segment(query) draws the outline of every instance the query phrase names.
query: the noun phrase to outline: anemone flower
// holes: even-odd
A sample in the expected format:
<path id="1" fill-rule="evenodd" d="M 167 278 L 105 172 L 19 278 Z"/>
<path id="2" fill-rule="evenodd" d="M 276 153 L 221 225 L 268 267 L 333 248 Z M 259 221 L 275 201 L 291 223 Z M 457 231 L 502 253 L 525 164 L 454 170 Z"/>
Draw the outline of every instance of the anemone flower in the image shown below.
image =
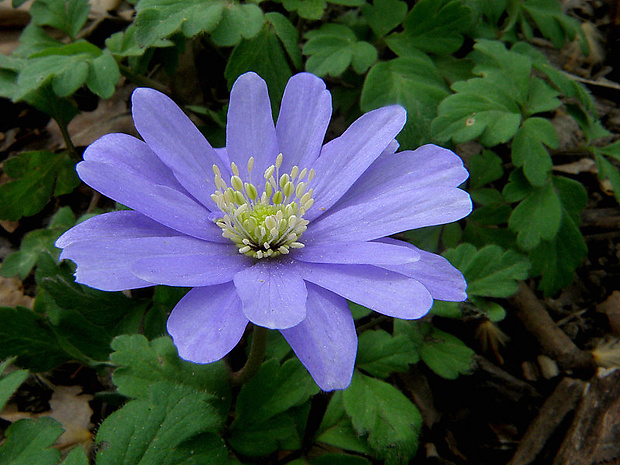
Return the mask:
<path id="1" fill-rule="evenodd" d="M 443 258 L 387 236 L 411 229 L 448 223 L 464 217 L 472 210 L 470 196 L 458 187 L 468 176 L 460 158 L 449 150 L 432 145 L 398 153 L 395 138 L 406 122 L 406 112 L 400 105 L 388 106 L 363 114 L 340 136 L 323 145 L 332 110 L 331 95 L 320 78 L 303 72 L 292 77 L 286 87 L 275 126 L 266 84 L 257 74 L 247 73 L 239 77 L 231 90 L 225 148 L 214 149 L 176 104 L 163 93 L 139 87 L 132 95 L 132 118 L 143 141 L 125 134 L 108 134 L 89 146 L 77 168 L 80 178 L 92 188 L 132 209 L 98 215 L 70 229 L 55 244 L 63 250 L 61 257 L 77 263 L 76 281 L 107 292 L 157 285 L 192 287 L 172 311 L 166 326 L 182 358 L 201 364 L 222 359 L 241 339 L 249 322 L 259 327 L 279 330 L 317 383 L 325 391 L 346 388 L 350 383 L 357 350 L 356 330 L 347 299 L 387 316 L 405 319 L 418 319 L 428 312 L 434 300 L 461 301 L 466 298 L 464 277 Z"/>

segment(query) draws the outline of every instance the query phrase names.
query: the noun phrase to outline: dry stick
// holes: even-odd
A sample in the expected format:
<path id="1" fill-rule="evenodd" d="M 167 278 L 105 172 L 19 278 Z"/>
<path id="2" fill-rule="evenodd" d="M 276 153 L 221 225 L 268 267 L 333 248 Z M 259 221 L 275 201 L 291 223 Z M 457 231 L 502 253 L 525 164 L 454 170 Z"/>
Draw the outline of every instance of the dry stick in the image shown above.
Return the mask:
<path id="1" fill-rule="evenodd" d="M 526 284 L 522 282 L 517 293 L 510 299 L 510 303 L 517 309 L 517 315 L 531 334 L 537 339 L 544 353 L 555 360 L 562 370 L 582 372 L 586 377 L 590 377 L 594 372 L 597 366 L 591 353 L 578 348 L 568 336 L 557 326 L 533 292 Z"/>
<path id="2" fill-rule="evenodd" d="M 547 441 L 563 420 L 576 406 L 578 401 L 581 397 L 585 384 L 583 381 L 570 378 L 564 378 L 556 387 L 554 391 L 547 399 L 540 410 L 539 414 L 530 425 L 527 431 L 521 440 L 517 449 L 512 459 L 508 465 L 528 465 L 535 462 L 536 458 L 543 449 Z"/>

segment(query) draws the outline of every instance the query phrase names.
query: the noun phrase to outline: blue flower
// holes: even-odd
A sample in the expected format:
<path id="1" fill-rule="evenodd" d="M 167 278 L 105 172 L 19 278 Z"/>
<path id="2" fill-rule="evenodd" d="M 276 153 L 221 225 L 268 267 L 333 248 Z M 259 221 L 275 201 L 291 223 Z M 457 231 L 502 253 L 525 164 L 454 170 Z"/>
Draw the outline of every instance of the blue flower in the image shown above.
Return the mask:
<path id="1" fill-rule="evenodd" d="M 77 263 L 76 281 L 109 292 L 158 284 L 193 287 L 170 314 L 167 325 L 182 358 L 204 364 L 223 358 L 241 339 L 248 323 L 280 331 L 322 390 L 345 389 L 351 381 L 358 340 L 346 299 L 386 315 L 406 319 L 420 318 L 428 312 L 434 300 L 461 301 L 466 298 L 464 277 L 443 258 L 387 236 L 406 230 L 452 222 L 471 213 L 471 199 L 459 186 L 469 176 L 459 157 L 451 151 L 432 145 L 398 153 L 395 138 L 406 122 L 406 111 L 400 106 L 383 107 L 360 116 L 342 135 L 323 145 L 332 110 L 330 94 L 321 79 L 303 72 L 289 79 L 275 126 L 265 82 L 253 72 L 240 76 L 231 90 L 225 148 L 214 149 L 173 101 L 153 89 L 141 88 L 133 93 L 133 120 L 144 142 L 126 134 L 110 134 L 89 145 L 77 170 L 82 180 L 99 192 L 133 209 L 96 216 L 66 232 L 55 244 L 63 250 L 61 257 Z"/>

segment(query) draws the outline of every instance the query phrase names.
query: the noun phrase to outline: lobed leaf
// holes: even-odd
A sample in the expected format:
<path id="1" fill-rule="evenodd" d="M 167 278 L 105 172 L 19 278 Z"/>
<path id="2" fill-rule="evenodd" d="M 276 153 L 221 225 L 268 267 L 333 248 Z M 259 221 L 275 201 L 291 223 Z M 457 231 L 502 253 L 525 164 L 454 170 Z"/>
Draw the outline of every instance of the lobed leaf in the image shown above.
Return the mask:
<path id="1" fill-rule="evenodd" d="M 389 463 L 395 463 L 406 464 L 415 455 L 418 445 L 418 438 L 422 424 L 422 418 L 417 408 L 402 392 L 392 385 L 356 372 L 349 388 L 343 392 L 343 397 L 345 412 L 350 416 L 353 426 L 358 434 L 367 436 L 367 440 L 373 451 L 374 456 Z"/>
<path id="2" fill-rule="evenodd" d="M 504 298 L 513 295 L 518 289 L 518 282 L 527 278 L 530 265 L 527 259 L 513 250 L 505 250 L 496 245 L 489 245 L 480 249 L 470 244 L 462 244 L 456 248 L 448 250 L 442 255 L 464 274 L 468 285 L 467 291 L 469 296 L 491 297 Z"/>
<path id="3" fill-rule="evenodd" d="M 356 363 L 357 368 L 377 377 L 384 378 L 388 377 L 392 372 L 404 372 L 408 370 L 410 364 L 416 363 L 420 358 L 416 349 L 408 338 L 401 334 L 391 335 L 385 331 L 381 330 L 364 331 L 359 337 L 358 344 L 358 351 Z"/>
<path id="4" fill-rule="evenodd" d="M 425 337 L 424 341 L 419 350 L 421 360 L 432 370 L 438 375 L 446 379 L 457 379 L 460 375 L 469 374 L 473 371 L 473 361 L 474 351 L 468 347 L 458 338 L 450 334 L 439 330 L 433 327 L 429 335 Z"/>
<path id="5" fill-rule="evenodd" d="M 16 370 L 2 376 L 8 366 L 15 361 L 15 358 L 9 358 L 0 364 L 0 411 L 1 413 L 6 404 L 13 394 L 26 379 L 28 376 L 28 370 Z"/>
<path id="6" fill-rule="evenodd" d="M 538 117 L 532 117 L 525 120 L 515 135 L 512 145 L 512 158 L 513 162 L 516 167 L 523 167 L 523 172 L 528 181 L 534 186 L 542 186 L 546 181 L 551 173 L 552 161 L 545 146 L 555 149 L 559 146 L 559 140 L 555 129 L 549 120 Z"/>
<path id="7" fill-rule="evenodd" d="M 11 424 L 5 433 L 6 439 L 0 448 L 0 465 L 31 465 L 36 463 L 38 465 L 56 465 L 60 459 L 61 455 L 60 451 L 51 447 L 56 440 L 63 432 L 61 425 L 55 420 L 48 417 L 44 417 L 37 420 L 23 419 Z"/>
<path id="8" fill-rule="evenodd" d="M 365 73 L 376 61 L 378 56 L 377 51 L 372 45 L 364 41 L 358 41 L 357 37 L 353 31 L 345 25 L 328 23 L 318 29 L 309 31 L 306 35 L 307 41 L 303 48 L 303 53 L 310 56 L 306 63 L 306 70 L 321 77 L 326 75 L 339 76 L 350 66 L 359 74 Z"/>
<path id="9" fill-rule="evenodd" d="M 54 0 L 35 0 L 31 6 L 29 12 L 32 18 L 32 23 L 38 26 L 52 26 L 64 32 L 70 37 L 74 39 L 83 27 L 87 19 L 90 12 L 90 3 L 86 0 L 66 0 L 62 1 Z"/>
<path id="10" fill-rule="evenodd" d="M 168 38 L 179 31 L 186 37 L 192 37 L 200 33 L 210 33 L 213 41 L 219 46 L 231 46 L 236 44 L 243 38 L 249 39 L 255 36 L 260 32 L 264 19 L 261 9 L 256 4 L 242 4 L 220 0 L 143 0 L 138 3 L 136 8 L 137 12 L 135 23 L 137 44 L 141 47 L 153 46 L 159 40 Z"/>
<path id="11" fill-rule="evenodd" d="M 0 339 L 3 343 L 0 347 L 0 359 L 16 356 L 18 365 L 36 372 L 46 371 L 72 358 L 61 346 L 56 335 L 46 322 L 45 318 L 29 309 L 22 307 L 13 308 L 9 307 L 0 307 L 0 319 L 3 323 L 0 327 Z"/>
<path id="12" fill-rule="evenodd" d="M 373 4 L 366 3 L 362 5 L 361 11 L 372 30 L 379 37 L 383 37 L 402 23 L 407 15 L 408 7 L 406 2 L 399 0 L 374 0 Z"/>
<path id="13" fill-rule="evenodd" d="M 288 360 L 281 365 L 276 359 L 270 359 L 263 364 L 256 375 L 241 388 L 236 405 L 236 418 L 231 427 L 229 442 L 236 451 L 248 456 L 262 456 L 273 452 L 285 442 L 292 439 L 295 446 L 300 446 L 295 417 L 291 409 L 302 406 L 313 395 L 317 393 L 319 389 L 301 363 L 296 359 Z"/>
<path id="14" fill-rule="evenodd" d="M 185 386 L 194 390 L 209 393 L 214 398 L 220 399 L 216 404 L 221 415 L 225 415 L 229 408 L 230 396 L 230 390 L 228 372 L 222 361 L 204 365 L 196 364 L 180 359 L 175 346 L 169 337 L 162 337 L 149 342 L 143 335 L 121 335 L 114 339 L 112 346 L 113 352 L 110 356 L 110 361 L 118 365 L 113 374 L 113 380 L 119 392 L 124 395 L 141 399 L 148 390 L 148 386 L 158 382 L 165 382 Z"/>
<path id="15" fill-rule="evenodd" d="M 431 122 L 436 117 L 438 104 L 449 95 L 449 90 L 433 62 L 422 53 L 415 57 L 398 58 L 385 62 L 380 62 L 374 65 L 367 74 L 362 92 L 360 105 L 363 111 L 368 111 L 388 105 L 395 104 L 401 104 L 407 111 L 408 117 L 405 127 L 398 136 L 399 141 L 404 148 L 413 148 L 431 141 Z"/>
<path id="16" fill-rule="evenodd" d="M 42 210 L 52 195 L 57 196 L 69 193 L 80 183 L 74 168 L 75 163 L 65 151 L 58 154 L 46 151 L 37 151 L 35 152 L 25 152 L 14 158 L 7 160 L 4 164 L 5 173 L 13 180 L 0 185 L 0 218 L 10 220 L 17 220 L 24 216 L 31 216 Z"/>
<path id="17" fill-rule="evenodd" d="M 285 9 L 290 12 L 297 12 L 300 17 L 311 20 L 318 20 L 322 17 L 327 6 L 326 0 L 283 0 L 282 3 Z"/>
<path id="18" fill-rule="evenodd" d="M 120 463 L 143 465 L 156 463 L 162 465 L 185 465 L 207 463 L 215 465 L 228 463 L 227 451 L 222 440 L 212 432 L 217 429 L 221 422 L 219 417 L 210 404 L 211 399 L 210 395 L 180 384 L 173 384 L 165 382 L 157 382 L 147 388 L 139 400 L 132 400 L 119 410 L 110 415 L 101 425 L 97 433 L 96 441 L 100 445 L 97 454 L 97 465 L 116 465 Z"/>
<path id="19" fill-rule="evenodd" d="M 404 32 L 392 34 L 385 39 L 388 46 L 399 56 L 409 56 L 412 50 L 444 55 L 452 54 L 462 46 L 464 40 L 463 33 L 471 27 L 471 10 L 463 2 L 456 0 L 421 0 L 415 4 L 403 22 Z"/>

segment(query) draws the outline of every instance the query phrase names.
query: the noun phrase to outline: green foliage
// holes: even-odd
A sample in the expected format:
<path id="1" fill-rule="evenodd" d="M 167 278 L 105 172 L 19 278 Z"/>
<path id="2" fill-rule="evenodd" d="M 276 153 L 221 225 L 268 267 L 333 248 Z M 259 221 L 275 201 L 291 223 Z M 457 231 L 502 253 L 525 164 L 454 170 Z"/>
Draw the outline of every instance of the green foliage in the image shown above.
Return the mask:
<path id="1" fill-rule="evenodd" d="M 62 31 L 74 40 L 87 20 L 90 10 L 90 6 L 87 0 L 68 0 L 64 1 L 52 0 L 36 0 L 32 5 L 29 11 L 34 25 L 41 26 L 52 26 Z"/>
<path id="2" fill-rule="evenodd" d="M 416 349 L 405 335 L 399 334 L 392 335 L 382 330 L 364 331 L 359 337 L 358 346 L 358 351 L 356 363 L 357 368 L 377 377 L 386 378 L 393 372 L 404 372 L 408 370 L 409 364 L 416 363 L 419 359 L 419 355 Z"/>
<path id="3" fill-rule="evenodd" d="M 375 0 L 372 5 L 367 3 L 363 4 L 361 10 L 369 25 L 377 37 L 383 37 L 402 23 L 406 16 L 408 8 L 406 2 L 399 0 Z"/>
<path id="4" fill-rule="evenodd" d="M 511 296 L 517 291 L 519 281 L 528 278 L 529 264 L 526 258 L 511 249 L 506 251 L 495 245 L 490 245 L 478 250 L 472 244 L 463 244 L 456 248 L 447 251 L 443 254 L 449 261 L 463 273 L 468 284 L 467 292 L 469 296 L 488 297 L 494 297 L 498 298 Z"/>
<path id="5" fill-rule="evenodd" d="M 236 417 L 231 427 L 229 443 L 237 452 L 249 456 L 264 456 L 280 449 L 294 450 L 301 447 L 302 428 L 307 417 L 307 410 L 300 408 L 313 395 L 320 391 L 307 371 L 296 358 L 289 360 L 280 365 L 276 359 L 270 359 L 263 364 L 255 377 L 242 386 L 236 405 Z"/>
<path id="6" fill-rule="evenodd" d="M 60 459 L 61 455 L 60 451 L 50 447 L 62 433 L 63 429 L 57 421 L 50 418 L 43 417 L 37 420 L 24 419 L 11 424 L 5 433 L 6 439 L 0 448 L 0 465 L 31 465 L 35 463 L 38 465 L 56 465 Z"/>
<path id="7" fill-rule="evenodd" d="M 461 375 L 471 373 L 473 366 L 473 358 L 474 352 L 459 339 L 434 327 L 430 323 L 400 320 L 395 320 L 394 331 L 395 335 L 401 335 L 407 338 L 411 344 L 415 347 L 419 354 L 420 359 L 432 370 L 438 375 L 447 379 L 455 379 Z"/>
<path id="8" fill-rule="evenodd" d="M 17 100 L 23 99 L 49 82 L 55 94 L 60 97 L 70 96 L 84 84 L 94 93 L 103 98 L 108 98 L 112 96 L 115 86 L 120 78 L 120 74 L 117 63 L 110 53 L 101 51 L 98 47 L 82 40 L 73 43 L 56 47 L 50 47 L 42 51 L 29 56 L 26 64 L 21 70 L 17 79 L 17 94 L 13 97 Z"/>
<path id="9" fill-rule="evenodd" d="M 392 34 L 385 39 L 387 44 L 398 56 L 407 56 L 418 51 L 447 55 L 452 53 L 459 49 L 464 42 L 463 33 L 467 31 L 471 25 L 471 10 L 459 0 L 421 0 L 412 8 L 403 23 L 404 32 Z"/>
<path id="10" fill-rule="evenodd" d="M 418 410 L 408 398 L 392 385 L 359 373 L 355 373 L 351 385 L 343 394 L 344 409 L 349 417 L 357 434 L 365 437 L 376 458 L 384 460 L 386 464 L 406 464 L 415 455 L 418 445 L 418 437 L 422 424 L 422 418 Z"/>
<path id="11" fill-rule="evenodd" d="M 533 22 L 543 35 L 550 40 L 556 48 L 560 48 L 564 46 L 567 40 L 573 40 L 580 32 L 580 28 L 579 24 L 575 19 L 568 16 L 563 12 L 561 3 L 557 1 L 539 0 L 527 0 L 521 3 L 518 15 L 522 30 L 529 41 L 533 36 L 531 22 Z"/>
<path id="12" fill-rule="evenodd" d="M 413 148 L 431 141 L 431 122 L 436 117 L 438 104 L 450 94 L 448 89 L 432 60 L 423 54 L 418 54 L 375 64 L 368 73 L 363 87 L 361 99 L 361 107 L 363 111 L 369 111 L 390 104 L 400 104 L 406 108 L 408 115 L 407 124 L 397 138 L 404 148 Z"/>
<path id="13" fill-rule="evenodd" d="M 109 416 L 98 429 L 96 442 L 106 446 L 100 448 L 97 454 L 97 465 L 128 464 L 140 464 L 185 465 L 207 463 L 216 465 L 228 463 L 227 452 L 223 442 L 214 432 L 222 421 L 215 410 L 210 404 L 213 396 L 182 385 L 163 382 L 157 382 L 147 387 L 138 400 L 129 401 L 123 408 Z"/>
<path id="14" fill-rule="evenodd" d="M 279 107 L 286 84 L 293 73 L 287 59 L 287 54 L 295 67 L 301 67 L 301 55 L 298 44 L 297 34 L 293 26 L 285 17 L 278 13 L 268 13 L 266 17 L 267 21 L 258 35 L 251 39 L 244 39 L 236 46 L 230 56 L 225 72 L 225 77 L 230 89 L 238 77 L 245 72 L 253 71 L 260 75 L 267 82 L 272 102 L 275 108 Z"/>
<path id="15" fill-rule="evenodd" d="M 222 413 L 228 410 L 229 395 L 228 371 L 222 362 L 203 365 L 194 364 L 183 360 L 178 357 L 177 350 L 169 337 L 162 337 L 149 342 L 143 335 L 123 335 L 116 338 L 112 343 L 113 352 L 110 356 L 110 361 L 117 365 L 113 375 L 114 382 L 117 387 L 118 392 L 129 397 L 140 398 L 147 392 L 149 386 L 158 382 L 182 385 L 195 390 L 206 392 L 219 399 L 218 403 Z"/>
<path id="16" fill-rule="evenodd" d="M 306 33 L 307 41 L 303 48 L 303 53 L 310 56 L 306 63 L 306 70 L 319 76 L 329 75 L 334 76 L 340 76 L 350 65 L 359 74 L 365 73 L 377 60 L 377 51 L 369 42 L 359 41 L 353 30 L 342 24 L 325 24 L 320 28 Z"/>
<path id="17" fill-rule="evenodd" d="M 0 411 L 2 411 L 10 398 L 17 389 L 26 379 L 28 375 L 28 370 L 16 370 L 4 375 L 3 374 L 8 366 L 16 360 L 13 358 L 9 358 L 0 364 Z"/>
<path id="18" fill-rule="evenodd" d="M 243 4 L 221 0 L 211 0 L 207 1 L 199 0 L 141 0 L 136 6 L 137 14 L 135 22 L 137 44 L 141 47 L 153 46 L 158 40 L 168 38 L 179 31 L 186 37 L 192 37 L 200 33 L 209 33 L 211 38 L 218 46 L 232 46 L 238 43 L 242 38 L 251 39 L 260 32 L 264 19 L 263 12 L 256 4 Z"/>
<path id="19" fill-rule="evenodd" d="M 513 162 L 516 167 L 523 167 L 523 172 L 528 181 L 534 186 L 540 186 L 544 184 L 550 174 L 552 166 L 552 161 L 545 147 L 546 146 L 554 149 L 558 147 L 559 142 L 557 134 L 554 127 L 547 119 L 536 117 L 526 119 L 515 135 L 512 146 L 512 158 Z"/>
<path id="20" fill-rule="evenodd" d="M 17 220 L 24 216 L 31 216 L 42 210 L 52 195 L 57 196 L 70 193 L 79 183 L 74 167 L 75 163 L 65 151 L 58 154 L 46 151 L 38 151 L 34 152 L 25 152 L 14 158 L 7 160 L 4 164 L 4 171 L 12 180 L 0 186 L 0 219 Z"/>
<path id="21" fill-rule="evenodd" d="M 44 317 L 24 307 L 13 308 L 9 307 L 0 307 L 0 319 L 4 322 L 0 327 L 0 338 L 3 342 L 0 346 L 0 359 L 16 356 L 18 365 L 36 372 L 48 370 L 71 358 L 69 354 L 60 348 L 58 339 L 52 329 L 47 325 Z"/>
<path id="22" fill-rule="evenodd" d="M 290 12 L 296 12 L 301 18 L 312 20 L 317 20 L 322 17 L 327 6 L 326 0 L 283 0 L 282 3 L 285 9 Z"/>

